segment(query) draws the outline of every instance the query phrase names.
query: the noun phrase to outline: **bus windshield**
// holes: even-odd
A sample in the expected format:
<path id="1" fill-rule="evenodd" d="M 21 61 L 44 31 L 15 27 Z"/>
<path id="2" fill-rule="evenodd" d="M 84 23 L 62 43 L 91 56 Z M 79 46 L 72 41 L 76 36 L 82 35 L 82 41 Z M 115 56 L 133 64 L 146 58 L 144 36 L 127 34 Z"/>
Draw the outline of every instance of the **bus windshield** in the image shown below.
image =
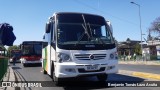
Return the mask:
<path id="1" fill-rule="evenodd" d="M 41 53 L 42 45 L 36 44 L 27 44 L 25 45 L 24 43 L 23 47 L 22 51 L 23 49 L 23 55 L 37 55 L 41 56 L 42 52 Z"/>
<path id="2" fill-rule="evenodd" d="M 18 58 L 20 58 L 22 54 L 21 51 L 22 50 L 11 50 L 10 58 L 12 58 L 14 55 Z"/>
<path id="3" fill-rule="evenodd" d="M 79 14 L 75 14 L 63 15 L 63 14 L 58 16 L 58 20 L 57 37 L 58 44 L 75 44 L 109 44 L 113 43 L 113 39 L 111 34 L 110 33 L 109 26 L 106 25 L 104 18 L 103 18 L 99 16 L 87 15 Z M 68 19 L 71 18 L 73 19 Z"/>

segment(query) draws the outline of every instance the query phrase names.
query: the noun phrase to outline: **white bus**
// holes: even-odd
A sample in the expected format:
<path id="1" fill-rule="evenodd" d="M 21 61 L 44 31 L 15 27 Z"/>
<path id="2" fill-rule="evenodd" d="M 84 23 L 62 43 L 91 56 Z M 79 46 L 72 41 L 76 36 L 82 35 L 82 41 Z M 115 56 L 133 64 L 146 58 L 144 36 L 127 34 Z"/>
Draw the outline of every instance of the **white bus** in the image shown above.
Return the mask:
<path id="1" fill-rule="evenodd" d="M 118 71 L 118 62 L 117 49 L 112 34 L 111 25 L 108 25 L 107 21 L 102 16 L 84 13 L 58 12 L 59 13 L 55 13 L 51 16 L 46 24 L 45 33 L 43 37 L 42 61 L 42 64 L 43 72 L 48 74 L 52 77 L 56 84 L 58 84 L 65 78 L 77 77 L 86 75 L 88 76 L 93 75 L 97 76 L 98 80 L 102 81 L 106 81 L 107 79 L 108 74 L 113 73 L 117 73 Z"/>

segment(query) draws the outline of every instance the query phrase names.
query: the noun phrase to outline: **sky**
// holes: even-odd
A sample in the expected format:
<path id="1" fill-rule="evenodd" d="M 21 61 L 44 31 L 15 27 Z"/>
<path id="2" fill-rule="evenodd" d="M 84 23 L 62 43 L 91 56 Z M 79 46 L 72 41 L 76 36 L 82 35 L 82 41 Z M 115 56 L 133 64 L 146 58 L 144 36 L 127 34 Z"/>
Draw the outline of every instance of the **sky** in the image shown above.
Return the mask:
<path id="1" fill-rule="evenodd" d="M 144 35 L 142 37 L 146 38 L 148 34 L 148 29 L 151 25 L 151 24 L 156 18 L 160 16 L 160 11 L 159 13 L 160 7 L 159 8 L 160 0 L 0 0 L 0 23 L 4 23 L 4 22 L 8 23 L 13 26 L 14 30 L 13 31 L 16 37 L 16 39 L 14 43 L 14 45 L 18 45 L 22 43 L 24 41 L 42 41 L 42 39 L 45 29 L 45 24 L 50 16 L 52 16 L 54 12 L 81 12 L 86 13 L 97 14 L 103 16 L 107 20 L 108 20 L 112 23 L 113 31 L 113 35 L 117 41 L 126 41 L 127 38 L 130 38 L 132 40 L 141 40 L 140 24 L 139 13 L 139 9 L 137 5 L 129 3 L 134 2 L 140 5 L 140 10 L 142 31 Z"/>

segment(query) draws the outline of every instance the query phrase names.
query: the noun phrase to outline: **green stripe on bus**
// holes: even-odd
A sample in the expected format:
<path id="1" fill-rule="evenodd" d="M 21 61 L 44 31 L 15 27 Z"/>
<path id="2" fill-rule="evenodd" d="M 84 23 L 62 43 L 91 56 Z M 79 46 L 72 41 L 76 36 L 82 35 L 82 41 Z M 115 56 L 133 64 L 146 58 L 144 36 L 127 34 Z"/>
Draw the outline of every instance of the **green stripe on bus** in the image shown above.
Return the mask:
<path id="1" fill-rule="evenodd" d="M 46 71 L 47 67 L 47 48 L 44 49 L 45 54 L 45 58 L 43 62 L 43 66 Z"/>

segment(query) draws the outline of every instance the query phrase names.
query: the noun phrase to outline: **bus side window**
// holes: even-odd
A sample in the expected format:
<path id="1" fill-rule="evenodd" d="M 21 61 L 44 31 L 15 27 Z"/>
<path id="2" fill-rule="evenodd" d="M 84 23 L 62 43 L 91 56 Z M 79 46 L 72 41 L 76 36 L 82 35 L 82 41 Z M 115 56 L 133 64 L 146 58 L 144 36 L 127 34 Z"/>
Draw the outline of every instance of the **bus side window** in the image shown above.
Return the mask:
<path id="1" fill-rule="evenodd" d="M 55 29 L 55 23 L 54 19 L 52 23 L 51 21 L 51 27 L 50 25 L 51 29 L 50 27 L 51 35 L 51 41 L 52 43 L 55 42 L 56 38 Z"/>
<path id="2" fill-rule="evenodd" d="M 52 42 L 55 42 L 56 38 L 55 29 L 55 23 L 53 21 L 53 25 L 52 29 L 53 27 L 52 38 L 53 36 Z"/>

